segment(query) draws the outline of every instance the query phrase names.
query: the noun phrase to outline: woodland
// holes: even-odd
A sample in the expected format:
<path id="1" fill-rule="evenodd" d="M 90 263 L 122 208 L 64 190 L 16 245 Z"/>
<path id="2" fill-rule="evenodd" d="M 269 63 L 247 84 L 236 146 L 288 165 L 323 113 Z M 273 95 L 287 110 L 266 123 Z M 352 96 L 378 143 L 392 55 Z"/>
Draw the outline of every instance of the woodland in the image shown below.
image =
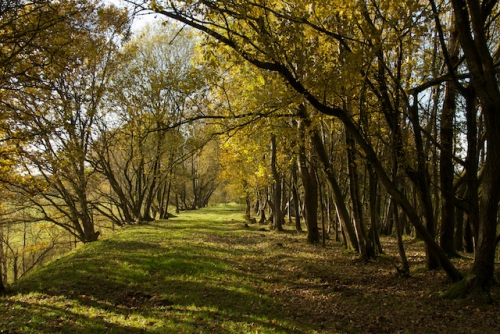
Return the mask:
<path id="1" fill-rule="evenodd" d="M 500 180 L 500 84 L 497 73 L 500 60 L 500 7 L 496 0 L 385 0 L 329 1 L 219 0 L 159 1 L 8 0 L 0 2 L 0 292 L 5 290 L 42 264 L 75 248 L 89 249 L 119 231 L 155 224 L 219 203 L 237 202 L 243 206 L 245 228 L 270 232 L 280 248 L 290 232 L 297 236 L 292 251 L 325 252 L 333 248 L 357 259 L 351 265 L 381 265 L 389 247 L 395 254 L 391 266 L 400 279 L 412 279 L 416 273 L 408 248 L 413 243 L 421 245 L 425 272 L 443 276 L 447 283 L 441 297 L 495 303 L 495 261 L 499 236 L 497 231 Z M 342 324 L 342 330 L 356 332 Z"/>

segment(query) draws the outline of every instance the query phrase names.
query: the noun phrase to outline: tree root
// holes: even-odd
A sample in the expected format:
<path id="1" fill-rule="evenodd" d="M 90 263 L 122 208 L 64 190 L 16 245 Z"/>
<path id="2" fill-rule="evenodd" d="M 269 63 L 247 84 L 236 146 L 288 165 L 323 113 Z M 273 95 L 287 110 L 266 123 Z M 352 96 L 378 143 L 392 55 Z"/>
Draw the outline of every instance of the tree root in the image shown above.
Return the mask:
<path id="1" fill-rule="evenodd" d="M 489 304 L 493 301 L 488 288 L 483 286 L 478 286 L 477 277 L 475 274 L 468 274 L 460 281 L 456 283 L 450 288 L 442 294 L 442 297 L 448 299 L 466 299 L 482 304 Z"/>

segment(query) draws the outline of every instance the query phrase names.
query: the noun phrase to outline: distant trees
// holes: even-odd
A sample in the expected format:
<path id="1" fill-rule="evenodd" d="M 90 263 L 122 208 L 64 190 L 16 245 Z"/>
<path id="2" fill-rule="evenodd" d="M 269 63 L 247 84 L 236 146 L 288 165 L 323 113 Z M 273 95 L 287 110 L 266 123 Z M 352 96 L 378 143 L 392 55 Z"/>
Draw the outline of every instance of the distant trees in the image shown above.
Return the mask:
<path id="1" fill-rule="evenodd" d="M 99 124 L 99 139 L 94 146 L 93 167 L 102 175 L 105 185 L 100 190 L 100 200 L 96 208 L 99 212 L 119 225 L 132 222 L 153 220 L 157 213 L 163 218 L 168 218 L 168 207 L 174 195 L 181 198 L 185 209 L 192 209 L 206 205 L 213 191 L 216 169 L 212 170 L 214 176 L 209 180 L 203 180 L 199 158 L 204 152 L 200 151 L 207 141 L 188 120 L 196 112 L 206 112 L 207 87 L 203 79 L 204 73 L 193 62 L 195 51 L 194 37 L 173 27 L 158 26 L 147 26 L 125 46 L 121 54 L 120 64 L 111 81 L 105 106 L 106 114 Z M 192 189 L 192 204 L 187 204 L 186 185 Z M 153 35 L 153 38 L 143 39 L 144 35 Z M 181 182 L 186 176 L 189 180 Z"/>

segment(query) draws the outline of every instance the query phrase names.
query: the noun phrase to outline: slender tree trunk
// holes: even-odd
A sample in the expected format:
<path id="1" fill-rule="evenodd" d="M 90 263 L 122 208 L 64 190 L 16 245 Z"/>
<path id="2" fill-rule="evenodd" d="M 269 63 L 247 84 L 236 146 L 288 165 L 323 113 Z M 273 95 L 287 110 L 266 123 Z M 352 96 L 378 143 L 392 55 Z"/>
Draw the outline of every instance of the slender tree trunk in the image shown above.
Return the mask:
<path id="1" fill-rule="evenodd" d="M 305 190 L 305 196 L 304 203 L 306 212 L 307 222 L 307 239 L 309 243 L 314 244 L 319 243 L 318 215 L 318 186 L 315 167 L 313 163 L 310 161 L 307 171 L 307 186 L 304 186 Z"/>
<path id="2" fill-rule="evenodd" d="M 268 202 L 267 204 L 267 200 L 262 200 L 262 197 L 259 201 L 259 207 L 258 209 L 260 218 L 258 223 L 261 224 L 265 224 L 266 220 L 266 217 L 265 212 Z M 261 194 L 260 196 L 262 196 Z"/>
<path id="3" fill-rule="evenodd" d="M 409 276 L 410 272 L 410 269 L 405 250 L 402 235 L 403 227 L 400 220 L 399 215 L 399 211 L 396 204 L 395 204 L 393 212 L 395 225 L 396 234 L 398 246 L 398 251 L 401 259 L 402 265 L 402 269 L 398 270 L 401 274 L 405 276 Z"/>
<path id="4" fill-rule="evenodd" d="M 410 273 L 410 269 L 405 250 L 402 236 L 403 228 L 403 223 L 402 223 L 397 202 L 391 198 L 391 204 L 394 224 L 398 246 L 398 250 L 401 260 L 402 268 L 397 270 L 404 276 L 408 276 Z M 396 186 L 402 183 L 399 174 L 399 165 L 395 159 L 393 166 L 393 181 Z"/>
<path id="5" fill-rule="evenodd" d="M 250 196 L 247 191 L 245 198 L 245 217 L 248 222 L 251 218 L 251 201 Z"/>
<path id="6" fill-rule="evenodd" d="M 500 163 L 500 131 L 500 118 L 499 111 L 500 103 L 496 106 L 490 106 L 492 110 L 484 111 L 487 128 L 487 139 L 488 151 L 485 162 L 482 183 L 482 187 L 480 201 L 481 218 L 478 230 L 474 264 L 467 278 L 473 281 L 471 290 L 475 290 L 478 292 L 488 292 L 493 280 L 495 257 L 497 225 L 498 217 L 498 205 L 500 197 L 500 173 L 499 169 Z"/>
<path id="7" fill-rule="evenodd" d="M 449 256 L 457 256 L 455 248 L 454 232 L 455 222 L 455 194 L 453 185 L 454 177 L 453 151 L 454 128 L 453 124 L 456 111 L 456 96 L 458 87 L 454 81 L 450 81 L 446 83 L 446 91 L 441 116 L 441 122 L 440 137 L 441 141 L 440 164 L 440 182 L 442 203 L 441 210 L 441 218 L 440 245 Z M 456 31 L 452 30 L 449 42 L 450 60 L 454 66 L 459 62 L 458 56 L 459 50 L 457 43 L 458 36 Z"/>
<path id="8" fill-rule="evenodd" d="M 474 242 L 474 237 L 470 220 L 468 216 L 466 216 L 464 224 L 464 231 L 465 251 L 468 253 L 474 253 L 474 247 L 475 249 Z"/>
<path id="9" fill-rule="evenodd" d="M 393 213 L 392 213 L 394 202 L 391 198 L 387 202 L 386 206 L 385 215 L 384 217 L 385 223 L 382 227 L 381 233 L 384 235 L 388 236 L 392 234 L 393 226 Z"/>
<path id="10" fill-rule="evenodd" d="M 4 280 L 6 284 L 5 275 L 6 271 L 5 262 L 4 239 L 4 227 L 0 225 L 0 294 L 4 294 L 5 290 Z"/>
<path id="11" fill-rule="evenodd" d="M 366 229 L 363 217 L 363 210 L 359 194 L 359 185 L 357 164 L 355 156 L 355 143 L 347 132 L 346 134 L 347 156 L 349 176 L 349 186 L 353 211 L 352 215 L 354 220 L 358 242 L 360 250 L 361 256 L 366 259 L 369 259 L 374 256 L 372 247 L 367 246 Z"/>
<path id="12" fill-rule="evenodd" d="M 29 223 L 25 222 L 23 224 L 23 240 L 22 259 L 22 270 L 23 274 L 26 273 L 27 269 L 26 258 L 26 248 L 28 247 L 27 236 L 27 232 L 28 224 Z M 24 214 L 24 209 L 23 211 L 23 216 Z M 1 241 L 1 237 L 0 239 Z"/>
<path id="13" fill-rule="evenodd" d="M 281 177 L 281 184 L 282 194 L 281 198 L 280 209 L 282 213 L 282 220 L 281 225 L 285 225 L 285 213 L 288 195 L 287 197 L 287 189 L 285 179 L 284 177 Z"/>
<path id="14" fill-rule="evenodd" d="M 13 249 L 11 249 L 12 257 L 12 262 L 13 276 L 13 280 L 14 282 L 18 280 L 19 276 L 19 254 L 17 250 L 16 249 L 15 253 Z"/>
<path id="15" fill-rule="evenodd" d="M 292 215 L 293 217 L 293 189 L 292 191 L 293 185 L 293 180 L 290 179 L 290 184 L 289 191 L 286 202 L 286 212 L 288 220 L 288 224 L 291 225 L 293 225 L 293 220 Z"/>
<path id="16" fill-rule="evenodd" d="M 455 239 L 455 249 L 460 252 L 464 251 L 464 213 L 461 209 L 457 208 L 456 207 L 455 218 L 456 222 L 455 227 L 456 227 L 454 239 Z"/>
<path id="17" fill-rule="evenodd" d="M 282 196 L 281 179 L 280 175 L 277 168 L 277 157 L 276 136 L 273 134 L 271 134 L 271 169 L 274 181 L 273 198 L 273 221 L 275 229 L 279 231 L 283 230 L 282 224 L 283 218 L 283 213 L 281 209 Z"/>
<path id="18" fill-rule="evenodd" d="M 383 253 L 382 247 L 379 236 L 379 230 L 378 226 L 379 216 L 379 203 L 377 193 L 377 189 L 378 185 L 376 175 L 373 170 L 373 169 L 369 163 L 367 167 L 369 178 L 369 193 L 370 213 L 370 217 L 371 223 L 369 233 L 369 238 L 371 243 L 376 247 L 379 254 Z"/>
<path id="19" fill-rule="evenodd" d="M 468 87 L 466 96 L 466 111 L 467 133 L 467 155 L 465 168 L 466 170 L 466 176 L 467 192 L 466 196 L 468 204 L 467 220 L 467 224 L 470 231 L 471 238 L 477 240 L 480 221 L 479 192 L 479 177 L 478 179 L 479 167 L 478 140 L 478 132 L 476 100 L 476 95 L 472 87 Z M 469 240 L 469 245 L 473 244 L 472 240 Z"/>
<path id="20" fill-rule="evenodd" d="M 3 273 L 1 259 L 0 260 L 0 295 L 4 293 L 5 291 L 5 286 L 3 282 Z"/>
<path id="21" fill-rule="evenodd" d="M 197 208 L 198 200 L 198 182 L 197 176 L 197 172 L 195 166 L 195 160 L 194 155 L 195 154 L 191 155 L 191 184 L 193 196 L 193 199 L 191 205 L 191 209 L 194 210 Z"/>
<path id="22" fill-rule="evenodd" d="M 319 199 L 319 203 L 321 211 L 321 219 L 322 239 L 322 246 L 326 248 L 326 234 L 327 232 L 325 224 L 325 211 L 323 193 L 323 188 L 319 180 L 319 176 L 317 172 L 316 175 L 316 182 L 318 186 Z"/>
<path id="23" fill-rule="evenodd" d="M 170 203 L 171 187 L 172 182 L 170 178 L 167 183 L 164 180 L 164 186 L 162 192 L 161 198 L 157 199 L 159 200 L 160 214 L 160 219 L 169 219 L 169 213 L 168 208 Z"/>
<path id="24" fill-rule="evenodd" d="M 298 160 L 300 173 L 304 190 L 304 195 L 305 219 L 307 227 L 307 239 L 309 243 L 316 244 L 320 242 L 318 224 L 318 186 L 315 168 L 312 161 L 307 161 L 304 145 L 299 145 L 299 158 Z M 301 123 L 299 123 L 299 132 L 303 131 Z"/>
<path id="25" fill-rule="evenodd" d="M 292 178 L 292 187 L 293 202 L 295 217 L 295 227 L 297 231 L 301 232 L 302 230 L 300 219 L 300 207 L 299 200 L 298 185 L 297 168 L 296 164 L 293 164 L 291 168 Z"/>
<path id="26" fill-rule="evenodd" d="M 179 196 L 177 192 L 175 195 L 175 200 L 176 214 L 179 214 L 180 210 L 179 201 Z"/>

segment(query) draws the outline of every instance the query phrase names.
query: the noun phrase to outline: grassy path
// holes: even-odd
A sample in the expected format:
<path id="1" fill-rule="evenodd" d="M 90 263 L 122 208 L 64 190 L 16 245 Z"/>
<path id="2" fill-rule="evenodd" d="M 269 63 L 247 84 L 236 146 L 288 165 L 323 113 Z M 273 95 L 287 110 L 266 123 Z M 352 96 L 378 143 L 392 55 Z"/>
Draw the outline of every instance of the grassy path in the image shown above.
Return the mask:
<path id="1" fill-rule="evenodd" d="M 439 293 L 448 286 L 442 273 L 419 270 L 409 280 L 395 276 L 391 256 L 384 256 L 368 264 L 353 261 L 353 257 L 342 253 L 342 248 L 331 243 L 326 249 L 305 244 L 304 235 L 259 231 L 260 226 L 245 227 L 238 206 L 221 206 L 183 214 L 168 221 L 159 221 L 146 225 L 128 227 L 109 237 L 76 250 L 19 281 L 14 294 L 0 298 L 0 333 L 345 333 L 500 333 L 500 305 L 475 305 L 467 301 L 448 301 L 439 297 Z M 413 254 L 414 266 L 421 260 L 417 249 Z"/>

